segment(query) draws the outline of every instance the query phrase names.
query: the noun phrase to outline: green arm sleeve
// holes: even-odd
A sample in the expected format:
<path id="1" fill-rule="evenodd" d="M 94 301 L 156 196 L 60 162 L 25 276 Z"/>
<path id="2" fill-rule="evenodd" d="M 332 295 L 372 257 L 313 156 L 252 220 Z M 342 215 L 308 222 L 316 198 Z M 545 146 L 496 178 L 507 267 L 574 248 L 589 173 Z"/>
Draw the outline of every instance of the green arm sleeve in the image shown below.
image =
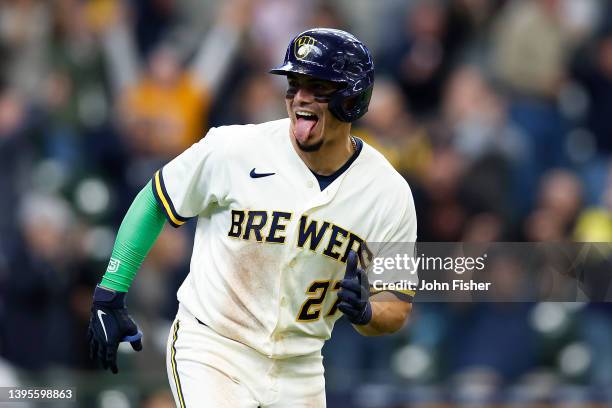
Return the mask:
<path id="1" fill-rule="evenodd" d="M 152 192 L 151 181 L 139 193 L 126 213 L 118 232 L 109 264 L 100 284 L 101 286 L 118 291 L 127 292 L 139 268 L 161 231 L 165 222 L 165 217 Z"/>

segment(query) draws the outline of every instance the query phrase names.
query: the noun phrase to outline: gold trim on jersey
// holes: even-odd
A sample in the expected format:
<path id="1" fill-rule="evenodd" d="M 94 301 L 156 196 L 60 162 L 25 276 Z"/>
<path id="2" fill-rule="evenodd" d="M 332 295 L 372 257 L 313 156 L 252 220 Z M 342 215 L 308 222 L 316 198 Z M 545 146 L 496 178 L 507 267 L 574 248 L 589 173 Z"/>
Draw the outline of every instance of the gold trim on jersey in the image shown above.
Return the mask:
<path id="1" fill-rule="evenodd" d="M 160 178 L 160 172 L 159 170 L 154 174 L 155 187 L 157 195 L 160 199 L 166 213 L 172 222 L 178 226 L 183 225 L 185 221 L 178 219 L 176 215 L 173 212 L 169 203 L 169 199 L 165 195 L 162 188 Z"/>

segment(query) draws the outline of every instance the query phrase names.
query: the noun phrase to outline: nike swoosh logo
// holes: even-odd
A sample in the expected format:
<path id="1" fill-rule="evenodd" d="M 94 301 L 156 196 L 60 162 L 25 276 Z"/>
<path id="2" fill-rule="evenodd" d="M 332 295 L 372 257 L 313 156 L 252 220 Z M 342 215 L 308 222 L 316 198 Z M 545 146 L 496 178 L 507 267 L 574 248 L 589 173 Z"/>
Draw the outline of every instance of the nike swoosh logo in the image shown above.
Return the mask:
<path id="1" fill-rule="evenodd" d="M 105 336 L 106 341 L 108 342 L 108 339 L 106 329 L 102 318 L 102 314 L 103 315 L 107 314 L 101 310 L 98 310 L 97 315 L 101 323 Z"/>
<path id="2" fill-rule="evenodd" d="M 274 175 L 276 173 L 256 173 L 255 168 L 253 168 L 250 172 L 250 177 L 253 178 L 260 178 Z"/>

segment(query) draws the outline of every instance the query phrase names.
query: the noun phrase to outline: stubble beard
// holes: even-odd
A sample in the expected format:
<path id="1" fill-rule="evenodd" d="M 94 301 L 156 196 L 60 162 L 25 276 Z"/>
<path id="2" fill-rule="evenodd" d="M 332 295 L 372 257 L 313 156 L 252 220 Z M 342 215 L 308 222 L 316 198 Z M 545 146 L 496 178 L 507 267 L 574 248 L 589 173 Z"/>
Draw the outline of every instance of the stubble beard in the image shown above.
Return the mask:
<path id="1" fill-rule="evenodd" d="M 323 140 L 311 145 L 304 145 L 299 142 L 296 137 L 295 141 L 299 149 L 305 152 L 315 152 L 319 150 L 322 146 L 323 144 Z"/>

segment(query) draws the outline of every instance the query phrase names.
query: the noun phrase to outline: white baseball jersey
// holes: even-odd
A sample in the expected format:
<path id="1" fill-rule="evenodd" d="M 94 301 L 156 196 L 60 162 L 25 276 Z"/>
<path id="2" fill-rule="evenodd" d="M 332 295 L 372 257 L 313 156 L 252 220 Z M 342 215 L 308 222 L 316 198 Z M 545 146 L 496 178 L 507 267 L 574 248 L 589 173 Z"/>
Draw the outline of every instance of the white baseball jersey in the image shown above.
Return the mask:
<path id="1" fill-rule="evenodd" d="M 343 277 L 348 249 L 358 249 L 361 242 L 416 242 L 416 218 L 412 196 L 408 185 L 380 153 L 364 143 L 359 155 L 343 173 L 322 191 L 315 176 L 297 154 L 290 140 L 289 118 L 256 125 L 230 126 L 211 129 L 206 136 L 154 174 L 153 191 L 172 225 L 179 226 L 191 217 L 198 217 L 195 239 L 189 274 L 178 292 L 179 303 L 199 320 L 221 335 L 240 342 L 270 357 L 284 358 L 308 354 L 319 350 L 330 336 L 334 323 L 342 314 L 336 307 L 338 283 Z"/>

